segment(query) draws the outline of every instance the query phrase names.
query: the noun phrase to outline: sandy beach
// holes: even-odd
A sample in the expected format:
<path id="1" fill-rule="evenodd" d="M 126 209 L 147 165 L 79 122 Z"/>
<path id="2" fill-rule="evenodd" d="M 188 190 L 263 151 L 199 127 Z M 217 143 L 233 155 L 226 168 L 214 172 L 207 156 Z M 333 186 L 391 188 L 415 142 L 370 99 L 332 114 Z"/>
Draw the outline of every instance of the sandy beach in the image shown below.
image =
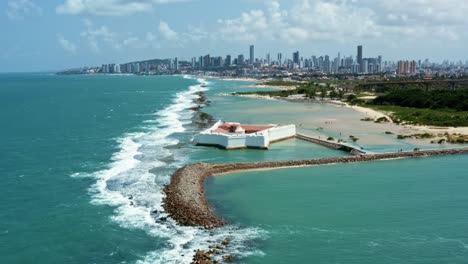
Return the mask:
<path id="1" fill-rule="evenodd" d="M 259 80 L 252 78 L 242 78 L 224 77 L 220 76 L 202 75 L 196 75 L 196 77 L 204 78 L 209 79 L 217 79 L 225 81 L 236 81 L 253 82 L 259 82 Z"/>
<path id="2" fill-rule="evenodd" d="M 385 116 L 387 120 L 391 120 L 387 113 L 380 112 L 372 109 L 359 106 L 355 106 L 339 101 L 326 99 L 322 100 L 307 99 L 299 97 L 288 98 L 282 97 L 273 97 L 253 94 L 245 95 L 241 95 L 225 94 L 228 96 L 239 96 L 256 99 L 267 100 L 277 100 L 291 102 L 295 102 L 296 104 L 278 106 L 274 106 L 257 111 L 262 114 L 271 114 L 279 112 L 290 113 L 289 117 L 294 119 L 299 131 L 308 135 L 318 137 L 326 137 L 333 136 L 336 140 L 340 139 L 349 142 L 349 136 L 359 137 L 359 141 L 354 143 L 365 148 L 370 145 L 377 145 L 396 146 L 395 148 L 414 145 L 426 148 L 449 147 L 457 147 L 457 144 L 445 144 L 442 146 L 432 143 L 433 141 L 446 138 L 443 134 L 447 133 L 451 135 L 456 134 L 468 135 L 468 127 L 438 127 L 397 124 L 390 121 L 388 122 L 376 123 L 372 121 Z M 413 138 L 407 138 L 403 140 L 397 139 L 398 135 L 410 136 L 425 133 L 433 134 L 436 137 L 430 138 L 419 139 Z M 324 104 L 335 106 L 334 110 L 330 109 L 320 115 L 315 116 L 314 113 L 321 112 Z M 305 114 L 310 111 L 314 118 Z M 367 118 L 372 119 L 369 121 L 361 121 Z"/>
<path id="3" fill-rule="evenodd" d="M 384 117 L 392 123 L 394 123 L 393 122 L 389 116 L 382 112 L 380 112 L 370 108 L 367 108 L 355 105 L 351 105 L 346 103 L 344 103 L 344 106 L 355 110 L 366 115 L 366 117 L 374 119 L 374 120 L 379 118 Z M 339 102 L 342 103 L 344 102 Z"/>
<path id="4" fill-rule="evenodd" d="M 407 129 L 412 130 L 423 132 L 438 134 L 442 133 L 457 134 L 468 134 L 468 127 L 441 127 L 433 126 L 413 125 L 399 125 Z M 390 120 L 392 119 L 385 113 L 377 111 L 373 109 L 359 106 L 355 106 L 347 104 L 345 106 L 360 112 L 364 114 L 370 118 L 376 119 L 378 118 L 385 117 Z"/>
<path id="5" fill-rule="evenodd" d="M 276 86 L 266 85 L 259 84 L 255 85 L 248 85 L 243 87 L 252 88 L 258 88 L 263 89 L 267 88 L 269 89 L 286 90 L 295 90 L 296 88 L 296 86 Z"/>

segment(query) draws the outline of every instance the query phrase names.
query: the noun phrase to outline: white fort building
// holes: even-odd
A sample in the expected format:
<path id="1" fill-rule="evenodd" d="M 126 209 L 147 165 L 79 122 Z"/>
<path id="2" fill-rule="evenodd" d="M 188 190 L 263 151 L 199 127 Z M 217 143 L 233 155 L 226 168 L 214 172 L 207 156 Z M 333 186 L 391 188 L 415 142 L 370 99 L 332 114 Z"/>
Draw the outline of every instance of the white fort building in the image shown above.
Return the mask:
<path id="1" fill-rule="evenodd" d="M 214 146 L 226 149 L 256 148 L 265 149 L 269 149 L 270 143 L 291 138 L 296 136 L 296 129 L 295 125 L 287 125 L 283 126 L 277 125 L 245 125 L 237 123 L 231 123 L 218 121 L 218 122 L 208 129 L 203 131 L 196 137 L 195 142 L 196 145 L 207 146 Z"/>

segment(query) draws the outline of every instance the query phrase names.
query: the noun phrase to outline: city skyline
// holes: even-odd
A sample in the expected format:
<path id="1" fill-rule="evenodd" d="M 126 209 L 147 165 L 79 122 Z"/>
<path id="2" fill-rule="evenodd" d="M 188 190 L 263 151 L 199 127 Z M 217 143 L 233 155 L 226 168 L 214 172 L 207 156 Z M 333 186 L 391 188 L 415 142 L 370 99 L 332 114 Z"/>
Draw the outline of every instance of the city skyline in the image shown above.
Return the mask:
<path id="1" fill-rule="evenodd" d="M 284 58 L 280 51 L 277 55 L 277 60 L 271 60 L 270 52 L 263 58 L 255 58 L 255 45 L 249 45 L 249 56 L 247 60 L 242 53 L 233 59 L 231 55 L 221 56 L 207 54 L 202 56 L 194 57 L 189 61 L 181 61 L 177 58 L 153 59 L 142 61 L 127 62 L 122 64 L 117 63 L 103 64 L 99 67 L 86 67 L 79 69 L 72 69 L 61 72 L 61 74 L 97 74 L 101 73 L 108 74 L 122 73 L 129 74 L 157 75 L 162 74 L 198 74 L 203 71 L 219 75 L 228 76 L 264 78 L 273 77 L 277 78 L 280 76 L 288 78 L 292 75 L 306 77 L 321 74 L 325 76 L 329 74 L 340 75 L 346 75 L 350 78 L 367 76 L 371 78 L 375 74 L 383 74 L 388 77 L 408 77 L 418 75 L 426 79 L 432 79 L 433 75 L 457 77 L 466 74 L 468 67 L 468 61 L 434 63 L 427 59 L 423 60 L 409 60 L 385 61 L 381 55 L 374 57 L 364 57 L 365 52 L 364 45 L 358 45 L 355 56 L 342 56 L 340 51 L 335 58 L 326 55 L 302 57 L 299 51 L 293 52 L 291 59 Z"/>
<path id="2" fill-rule="evenodd" d="M 294 52 L 300 51 L 301 55 L 328 54 L 335 58 L 337 51 L 345 55 L 355 54 L 355 47 L 361 44 L 366 47 L 365 55 L 374 57 L 381 55 L 390 61 L 428 59 L 439 62 L 445 60 L 465 62 L 468 58 L 464 48 L 468 35 L 464 29 L 468 26 L 468 20 L 464 15 L 468 8 L 466 4 L 451 1 L 432 0 L 424 1 L 410 0 L 391 5 L 367 0 L 356 1 L 295 0 L 289 1 L 268 1 L 240 0 L 235 3 L 210 0 L 59 0 L 43 2 L 35 0 L 9 0 L 1 3 L 0 26 L 5 39 L 0 45 L 0 71 L 32 71 L 57 70 L 111 62 L 119 63 L 156 58 L 175 58 L 188 61 L 198 54 L 214 54 L 235 56 L 242 54 L 250 61 L 249 45 L 255 45 L 255 58 L 265 58 L 269 53 L 271 58 L 276 58 L 278 53 L 282 53 L 285 60 Z"/>

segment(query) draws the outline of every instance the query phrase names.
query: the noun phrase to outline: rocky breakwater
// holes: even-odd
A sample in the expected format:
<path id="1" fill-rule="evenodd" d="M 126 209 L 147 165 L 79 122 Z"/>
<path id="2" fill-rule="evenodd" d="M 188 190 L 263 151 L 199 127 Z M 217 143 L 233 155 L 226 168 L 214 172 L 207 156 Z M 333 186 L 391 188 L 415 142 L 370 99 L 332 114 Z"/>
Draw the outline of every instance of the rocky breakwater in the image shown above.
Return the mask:
<path id="1" fill-rule="evenodd" d="M 203 108 L 210 105 L 210 102 L 204 92 L 198 92 L 195 94 L 199 97 L 193 101 L 197 104 L 197 105 L 188 109 L 196 112 L 192 119 L 192 123 L 197 126 L 198 129 L 203 129 L 207 128 L 211 126 L 216 122 L 212 116 L 202 111 Z"/>
<path id="2" fill-rule="evenodd" d="M 293 167 L 312 166 L 340 163 L 362 162 L 380 160 L 403 158 L 413 158 L 433 156 L 461 154 L 468 154 L 468 148 L 458 148 L 456 149 L 426 150 L 422 151 L 401 152 L 351 156 L 331 158 L 267 162 L 219 164 L 213 165 L 202 163 L 190 164 L 178 170 L 173 176 L 170 184 L 164 188 L 166 195 L 164 202 L 164 207 L 171 217 L 182 225 L 203 227 L 208 229 L 223 226 L 224 222 L 220 217 L 215 214 L 213 210 L 209 205 L 205 195 L 204 187 L 206 179 L 211 176 L 243 171 L 264 170 Z"/>
<path id="3" fill-rule="evenodd" d="M 173 176 L 170 184 L 163 189 L 166 194 L 163 206 L 170 216 L 177 221 L 180 225 L 189 226 L 200 226 L 208 229 L 223 226 L 225 222 L 212 211 L 205 197 L 204 184 L 206 180 L 211 174 L 212 166 L 208 164 L 199 163 L 194 164 L 188 165 L 178 170 Z"/>
<path id="4" fill-rule="evenodd" d="M 360 162 L 404 158 L 419 158 L 433 156 L 464 154 L 468 154 L 468 148 L 459 148 L 455 149 L 446 149 L 405 152 L 387 153 L 330 158 L 269 162 L 245 163 L 220 164 L 214 165 L 199 163 L 187 165 L 177 171 L 173 176 L 170 184 L 164 188 L 166 195 L 163 206 L 168 214 L 181 225 L 190 226 L 196 226 L 210 229 L 223 226 L 226 223 L 220 217 L 215 214 L 213 210 L 209 205 L 205 195 L 204 187 L 206 179 L 211 176 L 243 171 L 266 170 L 294 167 L 326 165 L 327 164 Z M 218 248 L 208 250 L 198 250 L 195 255 L 192 263 L 220 263 L 212 256 L 222 254 L 222 250 L 218 252 Z M 233 257 L 229 255 L 223 257 L 223 262 L 229 262 L 233 261 Z M 228 241 L 222 245 L 227 248 L 229 241 Z"/>

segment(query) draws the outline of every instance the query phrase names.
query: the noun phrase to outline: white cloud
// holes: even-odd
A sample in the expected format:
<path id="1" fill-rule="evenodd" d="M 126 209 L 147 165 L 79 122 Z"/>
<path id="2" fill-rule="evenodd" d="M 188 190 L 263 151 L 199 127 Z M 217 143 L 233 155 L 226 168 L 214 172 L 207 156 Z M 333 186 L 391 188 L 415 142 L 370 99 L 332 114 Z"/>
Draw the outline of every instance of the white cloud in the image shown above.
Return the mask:
<path id="1" fill-rule="evenodd" d="M 91 21 L 86 19 L 84 22 L 86 26 L 86 30 L 80 33 L 80 36 L 87 41 L 91 50 L 95 53 L 100 53 L 100 44 L 103 42 L 111 43 L 112 44 L 116 42 L 116 34 L 111 31 L 108 27 L 104 25 L 97 27 L 96 28 Z"/>
<path id="2" fill-rule="evenodd" d="M 75 55 L 76 54 L 78 49 L 77 45 L 61 36 L 62 35 L 57 35 L 57 39 L 62 48 L 66 51 L 70 53 Z"/>
<path id="3" fill-rule="evenodd" d="M 157 4 L 166 4 L 170 3 L 183 2 L 187 2 L 192 0 L 153 0 L 152 2 L 156 3 Z"/>
<path id="4" fill-rule="evenodd" d="M 151 11 L 152 7 L 150 3 L 131 1 L 131 2 L 119 0 L 67 0 L 62 4 L 56 7 L 56 13 L 63 14 L 77 15 L 80 14 L 90 14 L 106 16 L 122 16 L 134 14 L 134 13 Z"/>
<path id="5" fill-rule="evenodd" d="M 35 4 L 33 1 L 29 0 L 14 0 L 8 2 L 7 7 L 6 14 L 10 19 L 15 20 L 19 20 L 24 18 L 29 15 L 35 14 L 40 15 L 42 15 L 42 8 Z"/>
<path id="6" fill-rule="evenodd" d="M 139 49 L 151 47 L 160 49 L 161 45 L 158 40 L 162 34 L 156 35 L 151 32 L 147 32 L 141 36 L 136 36 L 132 33 L 117 33 L 105 25 L 95 25 L 90 19 L 84 19 L 83 22 L 86 28 L 80 34 L 81 39 L 86 42 L 90 50 L 94 53 L 99 54 L 103 51 L 110 50 L 124 51 L 130 49 Z M 162 26 L 164 34 L 166 34 L 164 39 L 171 40 L 175 39 L 178 34 L 171 30 L 167 24 Z"/>
<path id="7" fill-rule="evenodd" d="M 157 4 L 163 4 L 177 2 L 185 2 L 180 0 L 110 0 L 65 0 L 65 2 L 56 7 L 56 12 L 60 14 L 76 15 L 81 14 L 89 14 L 101 16 L 125 16 L 143 12 L 149 12 L 153 10 L 153 6 Z"/>
<path id="8" fill-rule="evenodd" d="M 123 41 L 114 43 L 114 48 L 117 50 L 130 48 L 135 47 L 145 47 L 146 45 L 146 43 L 142 42 L 138 37 L 132 36 L 130 36 L 124 39 L 123 40 Z"/>
<path id="9" fill-rule="evenodd" d="M 197 26 L 189 25 L 188 27 L 188 31 L 183 33 L 182 32 L 183 38 L 183 39 L 188 41 L 189 40 L 193 42 L 200 42 L 206 39 L 210 36 L 208 32 L 201 26 Z"/>
<path id="10" fill-rule="evenodd" d="M 130 46 L 135 44 L 139 42 L 139 38 L 131 36 L 132 37 L 129 37 L 123 40 L 122 44 L 125 46 Z"/>
<path id="11" fill-rule="evenodd" d="M 415 38 L 430 37 L 431 32 L 451 40 L 456 40 L 460 38 L 460 34 L 468 25 L 468 2 L 455 0 L 404 0 L 386 1 L 364 0 L 293 0 L 289 9 L 282 8 L 279 1 L 265 1 L 265 8 L 242 13 L 238 18 L 218 20 L 218 33 L 225 41 L 253 42 L 260 40 L 280 41 L 291 44 L 317 40 L 335 41 L 339 42 L 373 38 L 386 38 L 395 40 L 402 36 Z"/>
<path id="12" fill-rule="evenodd" d="M 151 32 L 147 32 L 146 35 L 145 39 L 147 40 L 145 41 L 152 42 L 155 40 L 156 40 L 156 36 L 152 33 Z"/>
<path id="13" fill-rule="evenodd" d="M 163 39 L 170 41 L 176 40 L 178 37 L 178 33 L 171 29 L 167 23 L 163 21 L 161 21 L 159 27 L 159 32 L 161 35 Z"/>
<path id="14" fill-rule="evenodd" d="M 383 20 L 380 23 L 386 23 L 387 21 L 384 14 L 389 14 L 393 16 L 397 16 L 406 17 L 410 25 L 414 23 L 418 24 L 433 25 L 438 25 L 442 24 L 447 25 L 460 24 L 464 24 L 468 23 L 468 18 L 466 14 L 468 11 L 468 1 L 450 0 L 402 0 L 386 1 L 364 0 L 356 1 L 356 5 L 362 5 L 367 6 L 382 16 Z"/>
<path id="15" fill-rule="evenodd" d="M 262 10 L 253 10 L 247 13 L 242 13 L 240 17 L 235 19 L 219 20 L 218 22 L 223 25 L 220 29 L 221 34 L 225 39 L 230 40 L 247 41 L 245 42 L 254 41 L 260 36 L 267 35 L 270 30 L 269 27 L 270 25 Z"/>

